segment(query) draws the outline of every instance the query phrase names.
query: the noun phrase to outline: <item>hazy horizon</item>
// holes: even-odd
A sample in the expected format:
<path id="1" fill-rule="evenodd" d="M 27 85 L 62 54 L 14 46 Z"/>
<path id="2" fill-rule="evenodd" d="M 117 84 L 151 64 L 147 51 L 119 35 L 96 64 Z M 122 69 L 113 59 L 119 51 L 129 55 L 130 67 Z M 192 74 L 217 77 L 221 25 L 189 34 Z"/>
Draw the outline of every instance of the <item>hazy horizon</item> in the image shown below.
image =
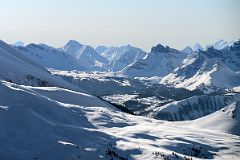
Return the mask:
<path id="1" fill-rule="evenodd" d="M 143 49 L 149 51 L 151 47 L 159 43 L 170 46 L 177 49 L 181 49 L 189 45 L 191 46 L 198 41 L 201 45 L 211 44 L 221 39 L 228 41 L 236 40 L 240 38 L 240 23 L 238 15 L 240 15 L 240 1 L 236 0 L 148 0 L 133 0 L 129 1 L 125 0 L 118 1 L 106 0 L 90 0 L 86 1 L 80 0 L 54 0 L 50 1 L 44 0 L 38 1 L 22 0 L 21 2 L 16 0 L 10 0 L 6 1 L 0 0 L 1 4 L 0 9 L 0 15 L 1 21 L 0 26 L 1 32 L 0 39 L 12 44 L 18 41 L 22 41 L 25 43 L 44 43 L 56 47 L 61 47 L 70 39 L 76 40 L 81 43 L 90 45 L 94 47 L 101 45 L 110 46 L 119 46 L 129 44 Z"/>

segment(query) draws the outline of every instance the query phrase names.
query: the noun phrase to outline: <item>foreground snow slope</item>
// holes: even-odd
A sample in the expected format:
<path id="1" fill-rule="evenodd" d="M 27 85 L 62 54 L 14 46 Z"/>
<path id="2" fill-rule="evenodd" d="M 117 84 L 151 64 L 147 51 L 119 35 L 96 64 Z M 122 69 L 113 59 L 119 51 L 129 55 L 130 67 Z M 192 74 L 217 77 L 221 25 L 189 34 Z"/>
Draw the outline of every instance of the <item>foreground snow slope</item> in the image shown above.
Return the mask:
<path id="1" fill-rule="evenodd" d="M 216 111 L 216 112 L 209 115 L 196 120 L 191 122 L 188 124 L 197 125 L 203 128 L 215 130 L 222 132 L 226 132 L 237 135 L 240 135 L 240 101 L 236 101 L 234 102 L 220 110 Z"/>
<path id="2" fill-rule="evenodd" d="M 0 154 L 2 159 L 64 159 L 115 159 L 152 159 L 156 158 L 163 159 L 165 155 L 171 159 L 184 159 L 183 156 L 192 157 L 195 159 L 237 159 L 240 155 L 239 150 L 240 137 L 229 134 L 208 130 L 203 130 L 194 126 L 179 125 L 175 123 L 154 120 L 130 115 L 117 111 L 107 104 L 90 95 L 55 87 L 37 87 L 21 86 L 7 82 L 1 81 L 0 84 L 0 141 L 1 139 Z M 174 151 L 177 155 L 172 154 Z"/>

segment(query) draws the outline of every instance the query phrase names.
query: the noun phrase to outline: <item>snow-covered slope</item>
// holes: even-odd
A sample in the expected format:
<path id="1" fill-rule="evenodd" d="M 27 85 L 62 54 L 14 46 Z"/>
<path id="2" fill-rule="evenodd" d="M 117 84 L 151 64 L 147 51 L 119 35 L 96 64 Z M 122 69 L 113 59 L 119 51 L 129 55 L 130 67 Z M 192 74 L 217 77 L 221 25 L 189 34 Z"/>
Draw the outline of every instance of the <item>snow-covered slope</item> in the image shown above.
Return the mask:
<path id="1" fill-rule="evenodd" d="M 184 99 L 179 101 L 175 101 L 159 107 L 155 109 L 154 110 L 154 111 L 150 113 L 150 116 L 159 119 L 174 121 L 191 120 L 197 119 L 198 118 L 203 117 L 216 111 L 224 107 L 234 101 L 236 99 L 232 96 L 212 96 L 205 95 L 201 96 L 194 96 L 187 99 Z"/>
<path id="2" fill-rule="evenodd" d="M 97 47 L 96 50 L 100 54 L 104 57 L 110 61 L 110 63 L 108 66 L 110 71 L 119 71 L 130 64 L 139 59 L 141 59 L 146 56 L 146 52 L 138 48 L 127 45 L 128 46 L 116 47 L 105 48 L 101 47 Z"/>
<path id="3" fill-rule="evenodd" d="M 48 160 L 57 159 L 61 160 L 72 159 L 127 159 L 131 160 L 136 159 L 144 159 L 149 160 L 158 158 L 177 159 L 186 159 L 191 157 L 198 159 L 230 159 L 236 159 L 240 156 L 239 149 L 239 137 L 232 135 L 209 130 L 205 131 L 185 125 L 179 125 L 174 123 L 161 121 L 124 114 L 111 108 L 111 107 L 92 96 L 55 87 L 28 87 L 0 81 L 0 126 L 1 130 L 0 135 L 1 142 L 0 153 L 2 159 L 43 159 Z"/>
<path id="4" fill-rule="evenodd" d="M 145 77 L 158 76 L 162 77 L 165 76 L 175 70 L 177 67 L 181 65 L 183 60 L 187 55 L 187 53 L 177 51 L 177 50 L 162 46 L 163 45 L 159 44 L 155 47 L 153 47 L 150 53 L 142 59 L 140 59 L 133 63 L 128 66 L 122 70 L 121 74 L 126 75 L 130 77 Z"/>
<path id="5" fill-rule="evenodd" d="M 49 46 L 42 44 L 36 45 L 38 44 L 30 44 L 24 47 L 20 46 L 19 47 L 15 47 L 19 52 L 33 61 L 47 68 L 50 68 L 62 70 L 85 70 L 77 61 L 70 56 L 64 52 L 58 50 Z"/>
<path id="6" fill-rule="evenodd" d="M 197 126 L 199 126 L 202 128 L 228 133 L 234 134 L 240 136 L 240 101 L 236 101 L 219 110 L 205 117 L 200 118 L 194 121 L 189 122 L 189 124 Z"/>
<path id="7" fill-rule="evenodd" d="M 78 63 L 85 67 L 87 71 L 106 71 L 105 67 L 108 62 L 108 60 L 96 52 L 92 47 L 87 45 L 83 45 L 76 41 L 72 40 L 70 40 L 64 47 L 59 50 L 61 50 L 72 56 Z"/>
<path id="8" fill-rule="evenodd" d="M 20 83 L 23 79 L 27 80 L 26 76 L 30 75 L 35 76 L 39 78 L 41 77 L 43 78 L 50 73 L 47 73 L 47 70 L 40 66 L 23 56 L 18 52 L 10 46 L 2 41 L 0 41 L 0 66 L 1 70 L 0 71 L 0 75 L 1 79 L 3 79 L 18 82 L 16 81 L 20 81 Z"/>
<path id="9" fill-rule="evenodd" d="M 59 77 L 54 76 L 43 67 L 29 59 L 9 45 L 2 41 L 0 41 L 0 79 L 20 84 L 30 85 L 37 86 L 60 86 L 71 89 L 82 90 L 78 88 L 63 80 Z"/>
<path id="10" fill-rule="evenodd" d="M 239 149 L 240 137 L 226 133 L 221 133 L 221 131 L 203 130 L 197 126 L 193 126 L 158 120 L 131 115 L 121 112 L 108 103 L 99 99 L 92 95 L 84 93 L 77 86 L 71 85 L 59 77 L 52 75 L 43 67 L 27 58 L 4 42 L 0 41 L 0 130 L 0 159 L 8 160 L 15 159 L 31 159 L 35 160 L 40 159 L 48 160 L 57 159 L 61 160 L 76 159 L 116 159 L 120 160 L 133 159 L 147 159 L 145 160 L 159 159 L 186 160 L 192 157 L 196 159 L 236 159 L 240 156 Z M 26 85 L 45 86 L 41 87 L 26 86 Z M 123 84 L 129 85 L 128 81 Z"/>
<path id="11" fill-rule="evenodd" d="M 218 51 L 212 48 L 208 48 L 206 51 L 196 52 L 188 57 L 183 61 L 183 65 L 176 69 L 175 71 L 164 77 L 162 79 L 160 83 L 165 84 L 171 84 L 177 87 L 181 87 L 193 90 L 197 88 L 204 90 L 207 93 L 215 91 L 219 89 L 231 89 L 240 86 L 240 74 L 235 71 L 230 69 L 229 67 L 233 68 L 238 71 L 238 66 L 240 62 L 238 62 L 239 57 L 233 55 L 230 51 L 227 53 L 220 51 Z M 230 54 L 233 56 L 226 55 Z M 240 66 L 239 69 L 240 71 Z"/>
<path id="12" fill-rule="evenodd" d="M 72 72 L 51 70 L 52 74 L 60 76 L 65 80 L 88 91 L 93 94 L 119 106 L 126 108 L 132 112 L 137 115 L 145 116 L 149 116 L 150 112 L 154 112 L 154 108 L 158 107 L 171 102 L 177 100 L 185 99 L 195 95 L 201 95 L 202 93 L 197 90 L 192 91 L 186 90 L 188 89 L 170 87 L 156 83 L 152 83 L 151 81 L 135 79 L 124 77 L 117 77 L 113 74 L 107 73 L 89 73 L 73 71 Z"/>

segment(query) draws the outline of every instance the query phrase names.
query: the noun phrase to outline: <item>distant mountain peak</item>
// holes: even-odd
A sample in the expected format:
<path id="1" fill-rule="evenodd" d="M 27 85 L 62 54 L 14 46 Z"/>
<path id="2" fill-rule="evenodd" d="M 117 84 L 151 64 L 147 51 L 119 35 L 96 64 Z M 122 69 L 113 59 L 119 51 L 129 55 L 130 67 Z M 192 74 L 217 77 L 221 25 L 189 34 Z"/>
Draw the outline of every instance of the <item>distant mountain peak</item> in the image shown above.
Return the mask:
<path id="1" fill-rule="evenodd" d="M 159 43 L 160 44 L 158 44 L 155 46 L 151 48 L 151 52 L 169 52 L 169 49 L 171 49 L 167 46 L 165 47 Z"/>
<path id="2" fill-rule="evenodd" d="M 73 55 L 79 50 L 83 47 L 83 45 L 77 41 L 75 40 L 69 40 L 66 44 L 62 49 L 63 51 L 71 55 Z"/>
<path id="3" fill-rule="evenodd" d="M 108 47 L 104 46 L 97 46 L 95 49 L 96 52 L 100 54 L 101 54 L 107 50 L 108 49 L 110 49 Z"/>
<path id="4" fill-rule="evenodd" d="M 193 51 L 193 49 L 189 46 L 185 47 L 185 48 L 181 50 L 181 52 L 190 53 L 194 52 Z"/>
<path id="5" fill-rule="evenodd" d="M 78 46 L 82 46 L 82 44 L 75 40 L 69 40 L 66 45 L 67 47 L 67 45 Z"/>
<path id="6" fill-rule="evenodd" d="M 234 51 L 240 51 L 240 38 L 238 41 L 234 42 L 232 46 L 231 45 L 231 50 Z"/>
<path id="7" fill-rule="evenodd" d="M 201 43 L 196 43 L 193 47 L 192 49 L 195 51 L 203 51 L 205 49 L 199 44 Z"/>
<path id="8" fill-rule="evenodd" d="M 13 46 L 17 47 L 21 46 L 22 47 L 25 45 L 24 42 L 20 41 L 18 41 L 14 43 Z"/>

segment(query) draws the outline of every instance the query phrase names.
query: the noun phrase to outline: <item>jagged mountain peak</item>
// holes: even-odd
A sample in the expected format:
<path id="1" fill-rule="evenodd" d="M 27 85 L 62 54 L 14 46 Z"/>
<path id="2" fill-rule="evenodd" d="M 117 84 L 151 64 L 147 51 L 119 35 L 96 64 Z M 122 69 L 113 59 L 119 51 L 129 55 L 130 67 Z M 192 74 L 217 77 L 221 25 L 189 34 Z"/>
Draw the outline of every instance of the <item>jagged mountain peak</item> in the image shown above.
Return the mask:
<path id="1" fill-rule="evenodd" d="M 71 55 L 75 54 L 83 45 L 77 41 L 73 40 L 69 40 L 63 48 L 60 49 L 67 53 Z"/>
<path id="2" fill-rule="evenodd" d="M 68 45 L 75 46 L 82 46 L 82 44 L 75 40 L 69 40 L 66 44 L 65 46 L 70 46 Z"/>
<path id="3" fill-rule="evenodd" d="M 159 43 L 160 44 L 158 44 L 155 46 L 151 48 L 151 52 L 161 52 L 165 53 L 169 52 L 170 48 L 167 46 L 165 47 Z"/>

